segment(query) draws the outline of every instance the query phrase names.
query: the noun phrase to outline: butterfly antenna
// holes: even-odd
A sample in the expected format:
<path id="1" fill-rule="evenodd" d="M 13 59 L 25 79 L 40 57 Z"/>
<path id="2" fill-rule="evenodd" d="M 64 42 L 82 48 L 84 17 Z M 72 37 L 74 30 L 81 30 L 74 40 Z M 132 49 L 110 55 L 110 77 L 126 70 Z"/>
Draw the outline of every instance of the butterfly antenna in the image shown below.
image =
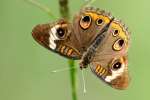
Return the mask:
<path id="1" fill-rule="evenodd" d="M 97 0 L 84 0 L 85 2 L 82 6 L 82 7 L 86 7 L 89 6 Z"/>
<path id="2" fill-rule="evenodd" d="M 39 2 L 35 0 L 24 0 L 24 1 L 29 3 L 39 8 L 48 14 L 52 19 L 56 19 L 56 18 L 51 12 L 51 11 L 47 6 L 43 5 Z"/>
<path id="3" fill-rule="evenodd" d="M 62 69 L 57 69 L 50 72 L 54 73 L 61 72 L 74 69 L 79 68 L 77 67 L 73 67 L 71 68 L 67 67 Z"/>
<path id="4" fill-rule="evenodd" d="M 84 71 L 83 70 L 85 69 L 83 69 L 81 70 L 82 74 L 83 86 L 83 93 L 85 94 L 87 92 L 86 89 L 85 79 L 84 75 Z"/>

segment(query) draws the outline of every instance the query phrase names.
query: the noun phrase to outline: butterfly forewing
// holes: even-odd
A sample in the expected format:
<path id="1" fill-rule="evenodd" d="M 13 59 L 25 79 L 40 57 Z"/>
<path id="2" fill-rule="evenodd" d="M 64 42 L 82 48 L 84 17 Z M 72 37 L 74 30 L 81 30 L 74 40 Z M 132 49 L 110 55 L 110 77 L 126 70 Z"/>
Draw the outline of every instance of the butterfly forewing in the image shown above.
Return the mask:
<path id="1" fill-rule="evenodd" d="M 82 46 L 80 51 L 82 52 L 82 53 L 86 51 L 87 49 L 92 43 L 95 39 L 97 35 L 103 31 L 103 30 L 109 23 L 113 17 L 108 13 L 103 10 L 98 9 L 98 8 L 91 7 L 88 7 L 81 9 L 79 13 L 78 13 L 74 16 L 73 25 L 73 26 L 75 30 L 75 34 L 81 45 Z"/>
<path id="2" fill-rule="evenodd" d="M 55 52 L 59 54 L 68 58 L 75 59 L 80 59 L 81 55 L 78 49 L 80 46 L 80 45 L 74 34 L 74 32 L 72 28 L 72 25 L 66 21 L 62 19 L 54 23 L 44 24 L 37 25 L 37 26 L 33 28 L 32 35 L 35 40 L 40 44 L 46 48 Z"/>

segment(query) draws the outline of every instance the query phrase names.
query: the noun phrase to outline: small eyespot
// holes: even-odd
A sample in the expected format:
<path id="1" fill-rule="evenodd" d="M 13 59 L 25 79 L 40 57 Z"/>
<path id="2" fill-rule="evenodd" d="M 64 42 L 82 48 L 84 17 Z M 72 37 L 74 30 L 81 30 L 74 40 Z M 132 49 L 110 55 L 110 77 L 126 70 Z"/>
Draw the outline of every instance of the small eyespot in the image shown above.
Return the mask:
<path id="1" fill-rule="evenodd" d="M 113 69 L 111 70 L 116 70 L 120 69 L 122 65 L 121 62 L 118 61 L 114 63 L 111 68 Z"/>
<path id="2" fill-rule="evenodd" d="M 103 21 L 102 19 L 98 19 L 96 22 L 97 25 L 100 25 L 104 22 Z"/>
<path id="3" fill-rule="evenodd" d="M 113 33 L 113 36 L 118 36 L 119 34 L 119 30 L 115 29 Z"/>
<path id="4" fill-rule="evenodd" d="M 82 16 L 81 21 L 80 19 L 80 24 L 81 28 L 86 29 L 88 29 L 90 27 L 91 23 L 91 17 L 87 15 L 86 16 Z"/>
<path id="5" fill-rule="evenodd" d="M 122 39 L 118 39 L 113 45 L 113 49 L 117 51 L 118 51 L 122 49 L 124 44 L 124 40 Z"/>
<path id="6" fill-rule="evenodd" d="M 122 39 L 118 41 L 119 46 L 122 47 L 124 43 L 124 40 Z"/>
<path id="7" fill-rule="evenodd" d="M 65 35 L 65 30 L 64 29 L 60 27 L 61 28 L 59 28 L 55 31 L 57 31 L 57 35 L 60 39 L 61 38 Z"/>

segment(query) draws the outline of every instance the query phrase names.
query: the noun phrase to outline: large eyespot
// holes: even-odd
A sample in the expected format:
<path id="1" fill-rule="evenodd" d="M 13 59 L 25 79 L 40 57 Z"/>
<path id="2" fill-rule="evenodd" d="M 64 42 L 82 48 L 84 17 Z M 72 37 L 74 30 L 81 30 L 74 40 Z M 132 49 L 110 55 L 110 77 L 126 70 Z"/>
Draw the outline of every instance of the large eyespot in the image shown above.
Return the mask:
<path id="1" fill-rule="evenodd" d="M 60 27 L 56 29 L 56 33 L 57 37 L 61 39 L 62 38 L 64 38 L 66 31 L 66 30 Z"/>
<path id="2" fill-rule="evenodd" d="M 117 70 L 121 68 L 122 64 L 120 61 L 116 61 L 111 67 L 112 70 Z"/>
<path id="3" fill-rule="evenodd" d="M 117 51 L 121 50 L 123 47 L 125 43 L 123 39 L 118 39 L 113 45 L 113 49 Z"/>
<path id="4" fill-rule="evenodd" d="M 103 21 L 104 20 L 100 18 L 96 20 L 96 24 L 98 25 L 102 25 Z"/>
<path id="5" fill-rule="evenodd" d="M 88 29 L 90 27 L 91 23 L 91 17 L 89 15 L 85 15 L 84 17 L 83 15 L 80 21 L 80 24 L 81 28 L 86 29 Z"/>
<path id="6" fill-rule="evenodd" d="M 119 30 L 117 29 L 115 29 L 112 34 L 114 35 L 112 36 L 118 36 L 119 34 Z"/>

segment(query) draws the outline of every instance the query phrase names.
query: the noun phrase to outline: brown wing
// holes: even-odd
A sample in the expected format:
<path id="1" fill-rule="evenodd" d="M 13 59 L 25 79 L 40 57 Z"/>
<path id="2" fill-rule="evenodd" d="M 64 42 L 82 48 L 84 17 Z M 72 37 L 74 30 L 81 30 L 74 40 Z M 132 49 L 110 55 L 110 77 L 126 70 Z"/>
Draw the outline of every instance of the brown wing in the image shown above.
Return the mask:
<path id="1" fill-rule="evenodd" d="M 52 24 L 53 23 L 38 25 L 33 29 L 32 34 L 32 35 L 36 41 L 46 48 L 58 53 L 60 53 L 59 54 L 72 59 L 80 59 L 82 55 L 90 45 L 93 41 L 97 35 L 99 33 L 109 24 L 112 17 L 109 13 L 104 12 L 103 10 L 95 9 L 91 7 L 88 7 L 84 8 L 74 17 L 73 24 L 71 24 L 64 20 L 60 20 Z"/>
<path id="2" fill-rule="evenodd" d="M 113 17 L 109 14 L 111 13 L 107 13 L 103 10 L 101 10 L 97 8 L 90 7 L 86 7 L 86 8 L 81 9 L 81 11 L 74 16 L 73 25 L 75 31 L 75 35 L 77 38 L 77 39 L 81 45 L 80 50 L 82 54 L 87 48 L 88 48 L 99 33 L 101 33 L 101 32 L 110 22 L 112 18 Z"/>
<path id="3" fill-rule="evenodd" d="M 91 63 L 90 64 L 92 72 L 101 79 L 103 80 L 111 86 L 118 89 L 123 89 L 127 88 L 129 82 L 127 57 L 127 53 L 129 45 L 129 34 L 127 31 L 126 27 L 119 21 L 115 19 L 111 22 L 111 23 L 109 27 L 107 32 L 109 35 L 97 49 L 94 57 L 93 58 Z"/>
<path id="4" fill-rule="evenodd" d="M 74 31 L 72 25 L 68 22 L 63 19 L 61 19 L 56 22 L 47 24 L 41 24 L 34 27 L 32 33 L 33 38 L 40 44 L 46 48 L 55 52 L 59 54 L 68 58 L 75 59 L 80 59 L 81 55 L 79 51 L 79 47 L 82 47 L 79 45 L 81 45 L 74 34 Z"/>

